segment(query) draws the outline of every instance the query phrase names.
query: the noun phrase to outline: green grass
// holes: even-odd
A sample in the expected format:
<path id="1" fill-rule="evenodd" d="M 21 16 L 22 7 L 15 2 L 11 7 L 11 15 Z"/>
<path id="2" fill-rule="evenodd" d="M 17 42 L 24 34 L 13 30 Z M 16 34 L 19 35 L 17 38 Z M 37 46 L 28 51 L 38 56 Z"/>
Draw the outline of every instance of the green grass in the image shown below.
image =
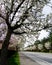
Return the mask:
<path id="1" fill-rule="evenodd" d="M 19 55 L 20 54 L 16 53 L 15 54 L 11 56 L 8 60 L 8 65 L 20 65 L 20 62 Z"/>

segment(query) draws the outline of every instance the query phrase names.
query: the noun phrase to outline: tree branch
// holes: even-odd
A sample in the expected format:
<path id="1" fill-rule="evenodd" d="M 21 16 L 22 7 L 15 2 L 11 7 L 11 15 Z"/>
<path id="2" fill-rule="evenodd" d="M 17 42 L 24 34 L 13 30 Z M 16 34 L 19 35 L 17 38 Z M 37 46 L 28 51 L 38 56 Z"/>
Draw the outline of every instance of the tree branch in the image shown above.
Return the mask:
<path id="1" fill-rule="evenodd" d="M 13 34 L 17 35 L 26 34 L 28 32 L 23 31 L 25 32 L 13 32 Z"/>
<path id="2" fill-rule="evenodd" d="M 20 17 L 19 21 L 16 22 L 20 22 L 20 19 L 22 21 L 21 24 L 17 25 L 19 24 L 15 24 L 15 26 L 11 28 L 13 28 L 13 30 L 14 30 L 20 27 L 27 18 L 28 16 L 29 18 L 28 13 L 29 9 L 33 8 L 32 7 L 31 5 L 25 12 L 26 13 L 22 13 L 24 14 Z"/>
<path id="3" fill-rule="evenodd" d="M 1 13 L 0 16 L 0 17 L 4 19 L 6 22 L 6 18 L 4 16 L 3 17 Z"/>
<path id="4" fill-rule="evenodd" d="M 8 28 L 12 29 L 12 28 L 9 22 L 9 15 L 7 11 L 6 16 L 6 23 L 8 27 Z"/>
<path id="5" fill-rule="evenodd" d="M 42 28 L 44 29 L 51 28 L 52 26 L 52 25 L 47 25 Z"/>
<path id="6" fill-rule="evenodd" d="M 47 25 L 43 27 L 44 28 L 34 30 L 29 28 L 29 27 L 26 26 L 24 27 L 30 30 L 32 31 L 30 32 L 36 32 L 40 31 L 44 29 L 44 30 L 52 27 L 52 25 Z"/>
<path id="7" fill-rule="evenodd" d="M 12 0 L 11 4 L 10 15 L 13 11 L 14 0 Z"/>
<path id="8" fill-rule="evenodd" d="M 14 14 L 12 18 L 11 22 L 11 24 L 14 18 L 16 13 L 21 6 L 25 0 L 22 0 L 22 1 L 18 6 L 14 12 Z"/>
<path id="9" fill-rule="evenodd" d="M 7 13 L 6 18 L 3 18 L 5 17 L 0 14 L 0 17 L 4 19 L 7 25 L 7 26 L 11 28 L 10 24 L 8 20 L 8 15 Z"/>

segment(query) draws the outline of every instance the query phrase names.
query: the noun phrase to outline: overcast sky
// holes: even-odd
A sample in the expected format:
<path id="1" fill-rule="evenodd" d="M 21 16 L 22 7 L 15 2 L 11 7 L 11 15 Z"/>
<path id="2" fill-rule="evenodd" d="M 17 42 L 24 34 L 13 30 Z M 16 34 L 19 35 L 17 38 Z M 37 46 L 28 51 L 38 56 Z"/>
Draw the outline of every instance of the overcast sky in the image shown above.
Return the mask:
<path id="1" fill-rule="evenodd" d="M 49 32 L 45 31 L 47 30 L 42 30 L 40 33 L 38 40 L 40 40 L 44 38 L 47 38 L 49 36 Z"/>
<path id="2" fill-rule="evenodd" d="M 52 13 L 52 8 L 49 6 L 52 6 L 51 4 L 49 4 L 47 5 L 45 5 L 43 9 L 42 13 L 46 15 L 45 16 L 48 14 Z M 52 0 L 51 1 L 52 4 Z"/>
<path id="3" fill-rule="evenodd" d="M 46 15 L 45 16 L 51 13 L 52 13 L 52 8 L 50 6 L 52 6 L 51 4 L 48 4 L 49 6 L 45 5 L 43 9 L 42 13 Z M 45 30 L 42 30 L 40 33 L 38 40 L 39 39 L 40 40 L 44 38 L 45 36 L 45 38 L 48 37 L 49 33 L 50 32 L 46 32 Z M 52 0 L 50 1 L 52 4 Z"/>

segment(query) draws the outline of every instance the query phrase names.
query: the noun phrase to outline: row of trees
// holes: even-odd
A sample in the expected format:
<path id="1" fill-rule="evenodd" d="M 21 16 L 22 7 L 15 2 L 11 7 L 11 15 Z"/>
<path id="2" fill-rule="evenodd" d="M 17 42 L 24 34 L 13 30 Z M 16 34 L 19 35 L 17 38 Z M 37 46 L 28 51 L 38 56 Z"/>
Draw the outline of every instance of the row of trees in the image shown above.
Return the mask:
<path id="1" fill-rule="evenodd" d="M 36 45 L 37 49 L 35 50 L 39 51 L 48 52 L 51 48 L 50 42 L 48 41 L 48 37 L 47 39 L 45 38 L 40 41 L 39 40 L 35 41 L 34 45 Z"/>
<path id="2" fill-rule="evenodd" d="M 44 52 L 52 52 L 52 30 L 49 35 L 49 37 L 45 38 L 40 41 L 41 40 L 36 40 L 34 44 L 33 45 L 29 45 L 28 48 L 27 46 L 25 50 L 31 51 L 35 51 Z"/>

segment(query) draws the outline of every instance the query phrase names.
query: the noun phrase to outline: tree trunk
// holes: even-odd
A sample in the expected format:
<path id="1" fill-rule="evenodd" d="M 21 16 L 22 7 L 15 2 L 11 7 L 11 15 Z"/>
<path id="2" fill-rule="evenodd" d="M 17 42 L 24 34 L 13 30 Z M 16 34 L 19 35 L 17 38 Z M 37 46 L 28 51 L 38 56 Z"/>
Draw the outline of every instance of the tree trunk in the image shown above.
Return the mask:
<path id="1" fill-rule="evenodd" d="M 8 52 L 8 47 L 10 38 L 12 33 L 11 30 L 8 30 L 6 37 L 2 46 L 1 53 L 0 61 L 0 65 L 8 65 L 7 58 L 8 60 L 7 56 Z"/>

